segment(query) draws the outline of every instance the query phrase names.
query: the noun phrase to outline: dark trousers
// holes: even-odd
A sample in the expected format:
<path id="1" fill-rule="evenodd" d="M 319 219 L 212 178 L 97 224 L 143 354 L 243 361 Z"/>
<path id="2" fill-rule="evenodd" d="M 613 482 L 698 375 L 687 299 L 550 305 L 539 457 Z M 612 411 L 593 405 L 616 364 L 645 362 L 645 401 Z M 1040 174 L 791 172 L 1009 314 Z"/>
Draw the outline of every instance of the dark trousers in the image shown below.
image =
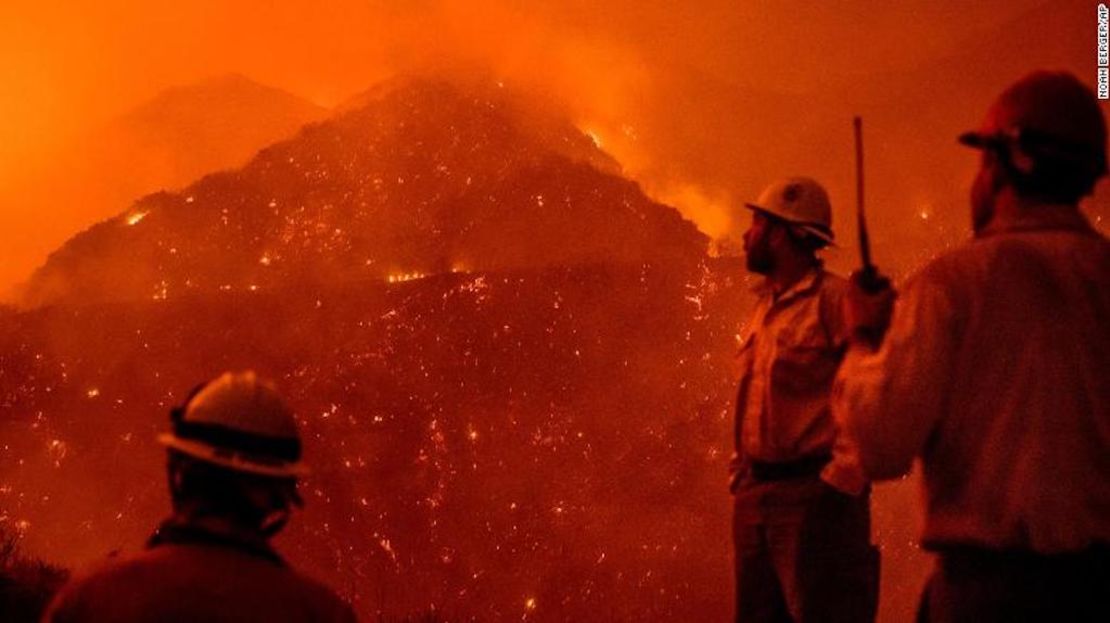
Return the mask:
<path id="1" fill-rule="evenodd" d="M 758 481 L 748 477 L 736 489 L 733 528 L 736 570 L 736 623 L 834 623 L 871 623 L 875 618 L 878 594 L 878 551 L 870 542 L 870 519 L 869 494 L 851 496 L 840 492 L 813 476 L 777 481 Z"/>
<path id="2" fill-rule="evenodd" d="M 1056 623 L 1110 622 L 1110 545 L 1072 554 L 1049 555 L 1015 552 L 1000 552 L 969 548 L 942 550 L 924 592 L 918 615 L 919 623 Z"/>

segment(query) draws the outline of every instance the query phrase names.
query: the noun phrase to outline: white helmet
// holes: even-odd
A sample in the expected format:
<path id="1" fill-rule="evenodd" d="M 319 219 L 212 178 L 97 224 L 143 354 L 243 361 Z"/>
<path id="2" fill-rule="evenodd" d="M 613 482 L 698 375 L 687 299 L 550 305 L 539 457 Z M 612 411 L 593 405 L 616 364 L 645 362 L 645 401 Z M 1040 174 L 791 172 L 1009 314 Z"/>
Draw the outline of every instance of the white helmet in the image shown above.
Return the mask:
<path id="1" fill-rule="evenodd" d="M 767 187 L 760 195 L 756 203 L 745 203 L 745 207 L 763 212 L 788 222 L 805 232 L 830 245 L 834 242 L 831 205 L 826 191 L 819 183 L 812 179 L 804 177 L 791 177 L 776 182 Z"/>
<path id="2" fill-rule="evenodd" d="M 167 447 L 199 460 L 237 471 L 272 477 L 293 478 L 305 474 L 301 456 L 301 442 L 293 413 L 270 383 L 259 379 L 252 370 L 239 373 L 226 373 L 194 390 L 182 405 L 171 411 L 172 431 L 159 436 L 159 441 Z"/>

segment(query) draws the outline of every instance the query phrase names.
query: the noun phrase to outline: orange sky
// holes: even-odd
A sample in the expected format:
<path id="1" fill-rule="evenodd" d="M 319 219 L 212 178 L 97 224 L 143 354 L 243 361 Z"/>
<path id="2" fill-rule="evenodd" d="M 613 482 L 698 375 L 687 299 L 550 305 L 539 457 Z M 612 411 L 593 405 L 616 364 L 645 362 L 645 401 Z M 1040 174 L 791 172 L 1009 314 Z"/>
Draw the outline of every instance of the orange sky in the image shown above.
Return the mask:
<path id="1" fill-rule="evenodd" d="M 234 70 L 326 105 L 369 86 L 379 78 L 434 51 L 445 56 L 491 62 L 503 68 L 561 74 L 578 71 L 559 64 L 575 62 L 578 52 L 639 65 L 693 65 L 704 71 L 770 89 L 808 90 L 808 83 L 902 66 L 941 52 L 981 26 L 1035 4 L 1035 0 L 977 3 L 910 1 L 891 9 L 886 3 L 856 3 L 859 8 L 816 6 L 801 12 L 788 3 L 711 1 L 690 3 L 613 1 L 602 3 L 580 1 L 513 3 L 459 1 L 413 2 L 266 0 L 230 2 L 202 0 L 186 3 L 139 3 L 116 0 L 66 2 L 65 6 L 24 0 L 8 0 L 0 9 L 0 62 L 3 66 L 0 162 L 7 168 L 25 158 L 40 155 L 63 140 L 165 88 Z M 866 49 L 846 44 L 866 40 Z"/>
<path id="2" fill-rule="evenodd" d="M 813 3 L 719 0 L 682 3 L 658 0 L 492 2 L 471 0 L 412 1 L 196 0 L 187 3 L 78 0 L 61 5 L 24 0 L 7 0 L 0 10 L 0 238 L 7 248 L 0 266 L 0 292 L 26 276 L 51 248 L 106 214 L 53 206 L 41 181 L 78 139 L 166 88 L 233 71 L 330 106 L 396 72 L 428 65 L 481 65 L 526 86 L 540 88 L 565 102 L 583 126 L 593 127 L 626 168 L 660 199 L 714 205 L 696 215 L 704 229 L 722 228 L 722 205 L 759 191 L 757 180 L 797 163 L 797 170 L 839 177 L 848 170 L 808 162 L 787 146 L 776 146 L 734 128 L 761 123 L 758 101 L 767 93 L 786 100 L 815 97 L 814 119 L 798 119 L 799 128 L 783 128 L 784 142 L 805 134 L 813 123 L 847 123 L 853 84 L 874 84 L 886 75 L 917 71 L 935 59 L 958 53 L 978 36 L 1044 3 L 1034 0 L 861 2 Z M 1050 60 L 1074 31 L 1067 25 L 1029 46 L 1031 69 L 1042 58 Z M 1001 59 L 997 86 L 1010 81 L 1014 59 Z M 970 96 L 966 120 L 977 118 L 987 99 Z M 1089 60 L 1072 53 L 1063 64 L 1078 67 Z M 767 170 L 754 156 L 766 154 Z"/>

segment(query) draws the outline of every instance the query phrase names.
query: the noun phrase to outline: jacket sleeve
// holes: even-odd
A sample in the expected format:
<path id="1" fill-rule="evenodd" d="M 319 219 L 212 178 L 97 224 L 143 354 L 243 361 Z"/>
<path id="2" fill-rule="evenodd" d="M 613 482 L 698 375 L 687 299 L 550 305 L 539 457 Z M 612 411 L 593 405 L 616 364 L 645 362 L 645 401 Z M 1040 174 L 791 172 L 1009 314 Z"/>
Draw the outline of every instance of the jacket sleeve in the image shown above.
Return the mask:
<path id="1" fill-rule="evenodd" d="M 849 343 L 850 332 L 844 313 L 844 306 L 849 286 L 846 281 L 838 280 L 834 286 L 822 290 L 819 309 L 821 325 L 826 337 L 828 346 L 831 350 L 843 352 Z"/>
<path id="2" fill-rule="evenodd" d="M 847 353 L 834 384 L 832 410 L 844 434 L 849 437 L 857 448 L 861 464 L 868 477 L 878 480 L 897 478 L 909 472 L 913 461 L 944 414 L 951 385 L 951 372 L 957 340 L 954 307 L 950 294 L 940 281 L 928 274 L 916 276 L 908 283 L 896 302 L 889 330 L 880 348 L 876 351 L 854 344 Z"/>

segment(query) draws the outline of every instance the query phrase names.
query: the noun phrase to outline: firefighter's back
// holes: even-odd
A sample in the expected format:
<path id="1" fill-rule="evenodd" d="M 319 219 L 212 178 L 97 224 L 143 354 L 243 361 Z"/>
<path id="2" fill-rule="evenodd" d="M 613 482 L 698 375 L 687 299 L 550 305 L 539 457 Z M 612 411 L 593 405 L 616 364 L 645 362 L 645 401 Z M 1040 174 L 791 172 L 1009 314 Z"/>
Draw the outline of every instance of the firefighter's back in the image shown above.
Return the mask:
<path id="1" fill-rule="evenodd" d="M 295 572 L 278 559 L 232 546 L 213 544 L 162 544 L 129 558 L 111 562 L 68 585 L 43 620 L 61 623 L 84 621 L 115 623 L 205 621 L 219 623 L 238 623 L 252 621 L 288 622 L 345 622 L 355 620 L 350 608 L 323 586 Z"/>

